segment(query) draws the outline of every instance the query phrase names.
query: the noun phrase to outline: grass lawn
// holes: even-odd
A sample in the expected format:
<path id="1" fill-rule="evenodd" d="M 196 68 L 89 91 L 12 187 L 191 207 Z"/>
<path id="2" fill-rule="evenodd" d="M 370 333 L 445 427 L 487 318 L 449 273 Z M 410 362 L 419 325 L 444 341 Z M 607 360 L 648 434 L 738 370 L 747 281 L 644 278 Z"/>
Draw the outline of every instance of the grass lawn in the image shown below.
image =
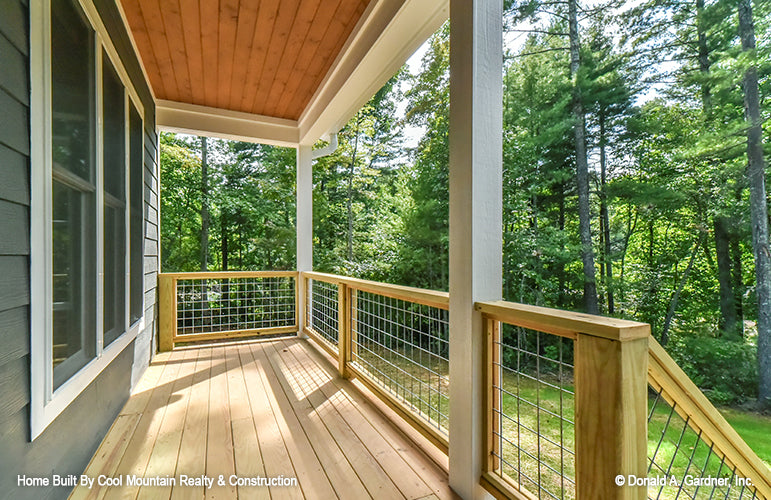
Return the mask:
<path id="1" fill-rule="evenodd" d="M 771 469 L 771 417 L 729 408 L 720 408 L 720 412 L 732 426 L 767 466 Z"/>

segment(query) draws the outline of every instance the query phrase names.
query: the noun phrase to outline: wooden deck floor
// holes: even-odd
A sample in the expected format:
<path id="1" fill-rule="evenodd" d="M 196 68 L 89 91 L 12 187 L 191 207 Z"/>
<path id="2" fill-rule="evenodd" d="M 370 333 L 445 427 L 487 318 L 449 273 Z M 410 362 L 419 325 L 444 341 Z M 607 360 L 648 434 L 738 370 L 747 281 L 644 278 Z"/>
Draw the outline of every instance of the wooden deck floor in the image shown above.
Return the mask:
<path id="1" fill-rule="evenodd" d="M 340 379 L 331 363 L 306 340 L 287 339 L 179 349 L 156 357 L 94 456 L 84 475 L 96 477 L 122 478 L 123 486 L 76 488 L 70 498 L 344 498 L 413 499 L 453 497 L 445 471 L 420 450 L 429 442 L 415 442 L 389 420 L 388 410 L 370 402 L 353 383 Z M 232 474 L 241 478 L 272 477 L 297 478 L 297 486 L 232 486 L 226 483 Z M 175 478 L 176 486 L 140 486 L 127 484 L 130 476 L 141 478 Z M 180 485 L 182 474 L 191 477 L 207 476 L 215 480 L 212 488 Z M 225 487 L 216 483 L 220 474 L 225 478 Z"/>

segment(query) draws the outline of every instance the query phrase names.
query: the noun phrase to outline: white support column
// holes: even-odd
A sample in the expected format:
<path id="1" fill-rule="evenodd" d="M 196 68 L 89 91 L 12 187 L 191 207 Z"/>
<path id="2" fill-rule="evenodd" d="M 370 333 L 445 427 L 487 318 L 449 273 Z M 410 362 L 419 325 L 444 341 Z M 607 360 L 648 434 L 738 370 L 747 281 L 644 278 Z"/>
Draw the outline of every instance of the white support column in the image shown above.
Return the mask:
<path id="1" fill-rule="evenodd" d="M 296 178 L 296 208 L 297 212 L 296 219 L 296 262 L 298 272 L 313 271 L 313 212 L 312 157 L 312 146 L 300 144 L 297 148 L 297 154 L 296 163 L 297 167 Z M 301 336 L 305 325 L 305 298 L 304 280 L 299 279 L 297 284 L 300 298 L 297 311 L 299 332 Z"/>
<path id="2" fill-rule="evenodd" d="M 449 474 L 450 486 L 464 499 L 481 498 L 489 496 L 479 485 L 484 455 L 484 358 L 485 338 L 480 314 L 473 309 L 475 301 L 500 300 L 502 292 L 502 2 L 487 0 L 450 0 L 451 39 L 450 70 L 450 282 L 450 391 Z"/>

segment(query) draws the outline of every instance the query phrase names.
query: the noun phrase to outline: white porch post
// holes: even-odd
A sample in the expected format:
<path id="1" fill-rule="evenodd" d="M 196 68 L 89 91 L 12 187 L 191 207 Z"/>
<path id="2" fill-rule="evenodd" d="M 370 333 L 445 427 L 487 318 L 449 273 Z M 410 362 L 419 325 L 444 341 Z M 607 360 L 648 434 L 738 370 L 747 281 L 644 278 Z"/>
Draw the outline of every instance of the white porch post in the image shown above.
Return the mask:
<path id="1" fill-rule="evenodd" d="M 451 487 L 462 497 L 468 499 L 486 497 L 486 492 L 478 485 L 484 457 L 484 353 L 485 341 L 480 314 L 473 309 L 476 301 L 500 300 L 502 292 L 502 2 L 486 0 L 450 0 L 451 41 L 450 46 L 450 267 L 449 279 L 450 303 L 450 386 L 449 479 Z"/>
<path id="2" fill-rule="evenodd" d="M 296 259 L 297 271 L 313 271 L 313 215 L 312 170 L 312 146 L 300 144 L 297 148 L 296 166 L 297 170 L 296 175 Z M 305 324 L 305 298 L 304 280 L 299 279 L 297 283 L 300 298 L 297 309 L 299 333 L 302 337 Z"/>

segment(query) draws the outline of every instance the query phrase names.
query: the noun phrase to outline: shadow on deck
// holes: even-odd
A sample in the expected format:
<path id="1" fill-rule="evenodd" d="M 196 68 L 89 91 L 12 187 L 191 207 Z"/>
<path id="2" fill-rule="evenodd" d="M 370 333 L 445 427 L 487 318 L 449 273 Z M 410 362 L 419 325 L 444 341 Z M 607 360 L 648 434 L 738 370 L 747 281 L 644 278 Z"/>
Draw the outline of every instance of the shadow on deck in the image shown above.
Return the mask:
<path id="1" fill-rule="evenodd" d="M 341 379 L 330 361 L 305 340 L 294 338 L 180 348 L 169 353 L 158 354 L 93 457 L 84 474 L 92 478 L 105 477 L 122 479 L 121 486 L 77 487 L 70 498 L 336 498 L 454 498 L 447 482 L 446 457 L 405 423 L 382 404 L 363 395 L 368 392 L 357 383 Z M 228 485 L 232 475 L 242 478 L 297 478 L 294 486 Z M 132 476 L 146 481 L 152 478 L 173 478 L 177 484 L 162 486 L 129 484 Z M 181 485 L 181 475 L 191 478 L 206 476 L 214 479 L 212 487 Z M 226 485 L 217 484 L 221 475 Z"/>

